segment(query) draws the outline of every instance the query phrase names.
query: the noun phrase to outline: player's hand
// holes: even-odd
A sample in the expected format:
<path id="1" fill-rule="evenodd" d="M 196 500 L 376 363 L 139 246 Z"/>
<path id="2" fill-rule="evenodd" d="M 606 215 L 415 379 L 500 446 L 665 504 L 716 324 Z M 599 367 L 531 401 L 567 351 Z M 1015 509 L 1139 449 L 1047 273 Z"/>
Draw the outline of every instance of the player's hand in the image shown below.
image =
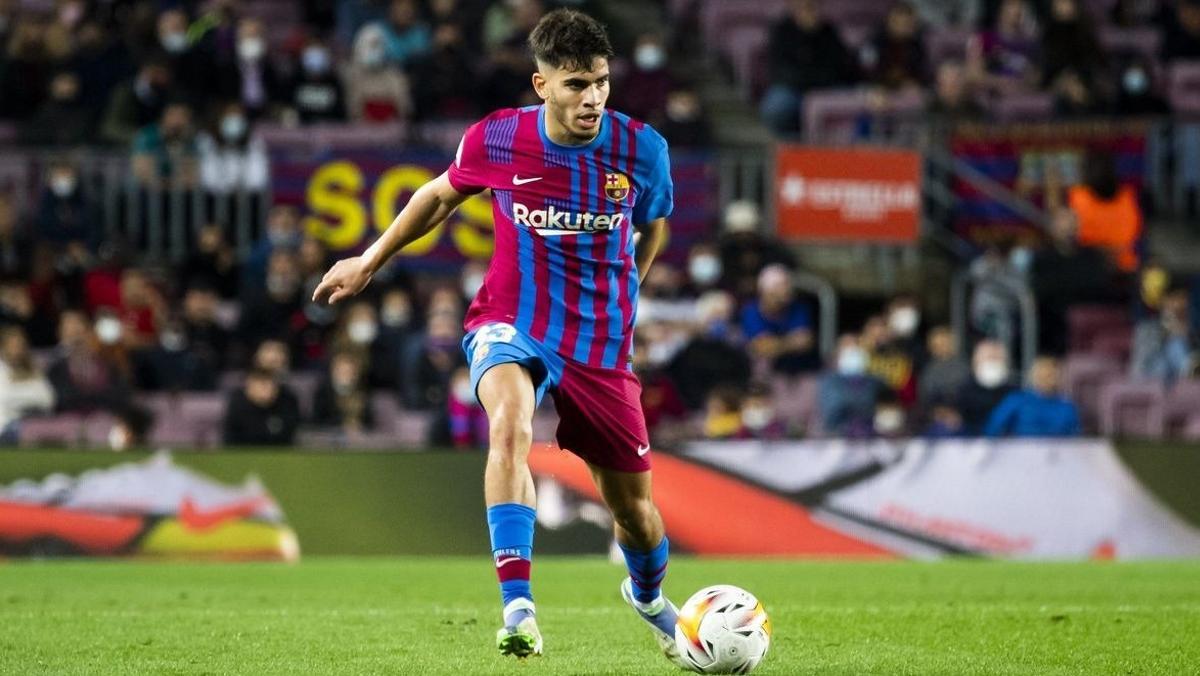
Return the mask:
<path id="1" fill-rule="evenodd" d="M 353 257 L 338 261 L 323 277 L 313 293 L 312 299 L 315 303 L 324 300 L 332 305 L 343 299 L 356 295 L 364 289 L 370 281 L 372 276 L 361 257 Z"/>

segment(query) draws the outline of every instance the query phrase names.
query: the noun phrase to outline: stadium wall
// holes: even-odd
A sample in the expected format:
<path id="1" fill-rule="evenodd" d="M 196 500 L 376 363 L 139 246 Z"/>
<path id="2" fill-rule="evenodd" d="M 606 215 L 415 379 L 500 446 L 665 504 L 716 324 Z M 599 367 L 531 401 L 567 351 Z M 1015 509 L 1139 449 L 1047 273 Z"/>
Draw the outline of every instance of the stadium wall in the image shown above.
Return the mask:
<path id="1" fill-rule="evenodd" d="M 311 452 L 227 451 L 175 454 L 174 462 L 219 481 L 235 484 L 256 475 L 279 503 L 305 554 L 479 554 L 488 548 L 481 485 L 483 455 L 446 452 L 359 454 Z M 888 474 L 855 463 L 858 452 L 880 455 L 866 446 L 841 448 L 838 463 L 830 464 L 832 450 L 827 446 L 822 457 L 795 445 L 778 453 L 808 452 L 826 496 L 800 482 L 785 490 L 771 488 L 739 468 L 738 449 L 730 447 L 720 461 L 713 461 L 715 447 L 699 447 L 682 456 L 657 455 L 656 494 L 678 548 L 701 554 L 740 554 L 874 557 L 921 556 L 951 554 L 992 555 L 983 542 L 980 547 L 957 546 L 954 532 L 941 543 L 897 544 L 895 532 L 881 537 L 875 528 L 851 523 L 827 507 L 838 503 L 827 496 Z M 1115 482 L 1111 494 L 1094 505 L 1114 513 L 1118 528 L 1138 528 L 1137 538 L 1153 541 L 1174 538 L 1164 546 L 1187 553 L 1185 540 L 1200 527 L 1200 500 L 1192 478 L 1200 475 L 1200 457 L 1192 447 L 1164 444 L 1115 444 L 1099 441 L 1070 452 L 1097 454 L 1112 452 L 1100 474 Z M 596 509 L 583 466 L 569 455 L 548 449 L 536 451 L 533 462 L 542 502 L 537 540 L 539 553 L 604 553 L 609 545 L 604 510 Z M 54 473 L 76 477 L 84 471 L 148 459 L 145 453 L 114 455 L 86 452 L 42 450 L 0 452 L 0 486 L 10 486 L 19 479 L 41 480 Z M 1075 466 L 1063 463 L 1051 453 L 1028 467 L 1029 480 L 1059 481 L 1058 495 L 1047 498 L 1047 504 L 1068 506 L 1098 486 Z M 974 453 L 971 471 L 984 476 L 989 462 L 1031 451 L 982 441 L 993 445 L 989 452 L 1007 454 L 987 459 L 987 450 L 962 448 L 963 453 Z M 929 470 L 931 459 L 911 456 L 905 463 L 890 455 L 886 463 L 900 480 L 915 485 L 914 473 Z M 1131 488 L 1161 512 L 1130 527 L 1128 503 Z M 1000 487 L 1011 486 L 1013 515 L 1022 511 L 1021 485 L 1005 475 Z M 1131 555 L 1119 547 L 1100 548 L 1090 553 L 1101 558 Z M 1054 466 L 1073 472 L 1076 481 L 1056 479 Z M 894 506 L 886 513 L 911 520 L 911 514 Z M 1173 522 L 1158 535 L 1154 518 Z"/>

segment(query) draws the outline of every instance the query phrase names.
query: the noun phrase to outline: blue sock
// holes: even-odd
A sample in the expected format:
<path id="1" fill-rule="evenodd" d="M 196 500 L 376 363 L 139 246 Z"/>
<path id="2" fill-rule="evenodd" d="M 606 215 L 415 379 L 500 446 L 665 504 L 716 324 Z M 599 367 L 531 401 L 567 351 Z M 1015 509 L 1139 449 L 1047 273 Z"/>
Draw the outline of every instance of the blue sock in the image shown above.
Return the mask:
<path id="1" fill-rule="evenodd" d="M 661 583 L 666 574 L 669 555 L 669 540 L 664 536 L 661 542 L 653 549 L 647 552 L 635 550 L 620 544 L 631 579 L 635 599 L 642 603 L 648 603 L 653 601 L 659 596 Z"/>
<path id="2" fill-rule="evenodd" d="M 530 578 L 532 549 L 536 511 L 532 508 L 518 503 L 504 503 L 488 507 L 487 515 L 494 561 L 499 579 L 502 602 L 506 607 L 514 600 L 522 598 L 532 601 Z M 522 609 L 505 618 L 505 626 L 516 626 L 527 614 L 533 614 L 530 610 Z"/>

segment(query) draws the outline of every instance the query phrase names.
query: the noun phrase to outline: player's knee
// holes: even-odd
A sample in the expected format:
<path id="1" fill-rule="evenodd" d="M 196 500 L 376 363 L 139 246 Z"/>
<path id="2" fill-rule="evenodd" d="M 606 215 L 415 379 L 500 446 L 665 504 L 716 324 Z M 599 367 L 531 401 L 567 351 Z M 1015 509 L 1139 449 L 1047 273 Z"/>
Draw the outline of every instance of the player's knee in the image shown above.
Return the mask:
<path id="1" fill-rule="evenodd" d="M 490 435 L 489 453 L 494 460 L 505 463 L 515 462 L 524 458 L 528 453 L 532 439 L 532 425 L 531 416 L 517 410 L 501 405 L 493 415 L 489 417 Z"/>

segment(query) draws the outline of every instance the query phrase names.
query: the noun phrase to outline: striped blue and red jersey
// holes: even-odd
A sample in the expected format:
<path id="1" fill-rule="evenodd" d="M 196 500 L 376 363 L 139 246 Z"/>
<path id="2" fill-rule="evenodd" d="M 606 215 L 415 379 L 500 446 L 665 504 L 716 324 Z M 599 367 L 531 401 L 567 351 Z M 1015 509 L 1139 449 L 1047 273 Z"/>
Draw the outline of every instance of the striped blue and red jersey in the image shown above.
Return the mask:
<path id="1" fill-rule="evenodd" d="M 667 143 L 654 129 L 619 112 L 605 110 L 597 137 L 587 145 L 563 146 L 546 136 L 544 106 L 498 110 L 467 129 L 447 177 L 456 191 L 466 194 L 492 190 L 495 248 L 483 285 L 467 311 L 464 327 L 469 331 L 491 322 L 510 323 L 565 358 L 588 365 L 609 368 L 629 368 L 639 283 L 633 236 L 635 228 L 671 214 L 674 205 Z"/>

